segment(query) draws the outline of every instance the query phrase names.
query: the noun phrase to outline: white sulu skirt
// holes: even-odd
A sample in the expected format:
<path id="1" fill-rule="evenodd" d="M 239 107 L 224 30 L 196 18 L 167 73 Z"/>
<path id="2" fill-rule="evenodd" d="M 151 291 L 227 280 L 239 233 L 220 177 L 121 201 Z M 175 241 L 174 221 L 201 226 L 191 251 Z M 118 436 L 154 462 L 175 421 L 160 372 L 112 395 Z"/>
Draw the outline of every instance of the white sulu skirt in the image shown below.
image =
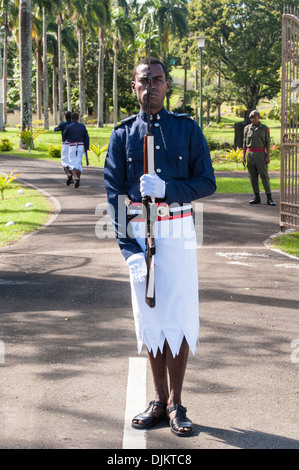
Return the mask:
<path id="1" fill-rule="evenodd" d="M 84 151 L 84 143 L 82 142 L 73 142 L 69 144 L 69 166 L 71 170 L 76 169 L 82 172 L 82 159 Z"/>
<path id="2" fill-rule="evenodd" d="M 137 340 L 138 353 L 140 354 L 144 342 L 148 350 L 156 357 L 158 347 L 162 353 L 165 340 L 166 340 L 174 357 L 179 354 L 180 349 L 184 336 L 193 354 L 195 354 L 198 342 L 199 324 L 198 293 L 197 250 L 196 237 L 192 215 L 181 218 L 170 220 L 155 221 L 155 240 L 156 244 L 155 267 L 155 285 L 156 307 L 150 308 L 145 302 L 145 293 L 146 281 L 137 283 L 131 280 L 131 288 L 132 304 Z M 133 219 L 129 224 L 130 235 L 135 237 L 144 252 L 145 250 L 145 221 Z"/>
<path id="3" fill-rule="evenodd" d="M 69 144 L 66 140 L 66 142 L 62 142 L 61 151 L 61 163 L 63 167 L 68 167 L 69 165 Z"/>

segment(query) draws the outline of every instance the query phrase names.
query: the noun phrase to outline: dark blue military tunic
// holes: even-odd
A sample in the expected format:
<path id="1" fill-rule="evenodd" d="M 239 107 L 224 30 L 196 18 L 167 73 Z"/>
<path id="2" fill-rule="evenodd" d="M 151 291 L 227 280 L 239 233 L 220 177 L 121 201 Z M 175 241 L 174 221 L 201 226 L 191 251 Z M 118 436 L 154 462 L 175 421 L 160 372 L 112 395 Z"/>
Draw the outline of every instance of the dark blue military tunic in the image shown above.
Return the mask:
<path id="1" fill-rule="evenodd" d="M 73 122 L 70 120 L 65 121 L 61 122 L 58 126 L 54 128 L 54 132 L 56 132 L 61 131 L 62 139 L 63 143 L 65 140 L 63 138 L 63 133 L 66 127 L 67 126 L 71 124 Z"/>
<path id="2" fill-rule="evenodd" d="M 85 150 L 89 150 L 89 136 L 86 128 L 84 124 L 75 121 L 70 124 L 71 125 L 66 126 L 66 127 L 63 133 L 63 141 L 67 141 L 71 143 L 78 142 L 83 142 L 84 144 L 84 148 Z"/>
<path id="3" fill-rule="evenodd" d="M 213 194 L 216 188 L 214 173 L 207 143 L 199 126 L 189 115 L 170 113 L 163 108 L 160 112 L 151 117 L 151 131 L 154 136 L 155 154 L 155 171 L 166 183 L 166 195 L 163 201 L 168 204 L 179 203 L 177 204 L 189 203 L 197 199 Z M 140 247 L 135 240 L 126 235 L 126 228 L 120 220 L 118 202 L 118 195 L 127 195 L 132 202 L 138 202 L 142 200 L 140 192 L 140 178 L 143 173 L 143 142 L 147 129 L 147 114 L 141 110 L 138 115 L 132 116 L 116 125 L 112 132 L 106 157 L 104 174 L 108 201 L 114 208 L 115 216 L 115 228 L 122 253 L 126 259 L 130 256 L 141 251 Z"/>

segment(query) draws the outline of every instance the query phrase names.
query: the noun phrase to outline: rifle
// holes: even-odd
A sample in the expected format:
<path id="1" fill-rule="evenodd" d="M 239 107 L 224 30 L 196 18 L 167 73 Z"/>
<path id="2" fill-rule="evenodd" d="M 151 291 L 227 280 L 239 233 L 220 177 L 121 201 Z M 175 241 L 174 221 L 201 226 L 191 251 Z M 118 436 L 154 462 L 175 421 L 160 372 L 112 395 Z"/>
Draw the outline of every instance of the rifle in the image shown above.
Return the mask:
<path id="1" fill-rule="evenodd" d="M 85 152 L 86 165 L 89 166 L 88 153 L 86 149 L 85 151 L 84 154 Z"/>
<path id="2" fill-rule="evenodd" d="M 156 218 L 156 210 L 155 199 L 147 196 L 142 199 L 144 217 L 146 221 L 146 251 L 145 255 L 147 268 L 146 289 L 145 300 L 148 306 L 152 308 L 155 307 L 155 293 L 154 270 L 154 258 L 156 251 L 154 232 L 154 226 Z M 150 96 L 152 92 L 152 78 L 150 62 L 150 35 L 149 38 L 149 60 L 147 76 L 147 132 L 144 138 L 144 146 L 143 150 L 144 158 L 144 174 L 154 174 L 154 137 L 150 129 Z"/>

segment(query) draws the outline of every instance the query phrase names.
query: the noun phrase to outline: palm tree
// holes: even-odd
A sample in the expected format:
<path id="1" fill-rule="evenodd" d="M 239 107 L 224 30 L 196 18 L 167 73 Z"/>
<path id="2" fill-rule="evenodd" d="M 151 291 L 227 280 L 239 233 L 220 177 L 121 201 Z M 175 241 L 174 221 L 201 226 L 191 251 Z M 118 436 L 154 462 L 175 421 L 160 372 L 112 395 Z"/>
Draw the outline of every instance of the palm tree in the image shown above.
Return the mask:
<path id="1" fill-rule="evenodd" d="M 170 36 L 174 36 L 178 35 L 180 39 L 187 35 L 188 29 L 187 21 L 188 11 L 187 4 L 189 0 L 146 0 L 140 9 L 143 16 L 141 23 L 141 29 L 150 32 L 153 26 L 157 27 L 159 36 L 161 49 L 160 52 L 161 58 L 165 64 L 165 65 L 168 70 L 168 55 Z M 169 95 L 167 95 L 167 109 L 169 109 Z"/>
<path id="2" fill-rule="evenodd" d="M 47 35 L 47 48 L 48 52 L 52 57 L 52 105 L 54 125 L 58 125 L 57 104 L 57 77 L 58 59 L 57 61 L 58 55 L 58 50 L 57 31 L 56 24 L 49 23 L 48 27 L 49 31 Z"/>
<path id="3" fill-rule="evenodd" d="M 47 14 L 51 12 L 52 6 L 51 0 L 33 0 L 37 7 L 37 12 L 40 17 L 42 17 L 42 53 L 43 59 L 42 63 L 43 87 L 43 100 L 44 122 L 44 129 L 49 130 L 49 94 L 48 71 L 48 62 L 47 27 Z M 39 114 L 39 105 L 37 109 Z"/>
<path id="4" fill-rule="evenodd" d="M 6 0 L 1 0 L 0 7 L 1 14 L 2 18 L 2 23 L 4 31 L 3 44 L 3 114 L 4 124 L 8 123 L 7 122 L 7 49 L 9 33 L 17 19 L 18 5 L 16 1 Z"/>
<path id="5" fill-rule="evenodd" d="M 113 68 L 113 103 L 114 123 L 118 122 L 118 87 L 117 83 L 118 61 L 118 52 L 121 46 L 122 42 L 127 43 L 134 43 L 134 39 L 135 35 L 130 19 L 127 14 L 128 12 L 128 8 L 126 2 L 122 1 L 117 3 L 122 4 L 122 8 L 115 8 L 112 14 L 112 22 L 113 44 L 114 57 Z"/>
<path id="6" fill-rule="evenodd" d="M 141 28 L 145 30 L 151 31 L 152 27 L 154 26 L 158 28 L 161 50 L 161 59 L 165 61 L 165 65 L 167 64 L 169 40 L 170 40 L 170 35 L 176 36 L 177 35 L 182 38 L 187 35 L 188 31 L 187 21 L 188 11 L 187 4 L 189 0 L 146 0 L 141 8 L 141 13 L 143 16 L 141 23 Z"/>
<path id="7" fill-rule="evenodd" d="M 68 61 L 69 57 L 73 57 L 77 56 L 78 52 L 78 47 L 77 42 L 75 36 L 75 28 L 70 20 L 64 20 L 64 26 L 62 30 L 62 47 L 64 52 L 65 66 L 65 78 L 67 90 L 67 110 L 72 112 L 71 93 L 71 85 L 70 81 L 69 72 Z"/>
<path id="8" fill-rule="evenodd" d="M 63 66 L 62 43 L 62 15 L 60 11 L 57 17 L 56 22 L 58 26 L 58 92 L 59 114 L 59 118 L 61 123 L 64 119 L 64 92 L 63 85 L 64 87 L 63 78 Z"/>
<path id="9" fill-rule="evenodd" d="M 99 20 L 102 15 L 106 15 L 109 3 L 104 0 L 101 1 L 97 0 L 73 0 L 73 9 L 75 12 L 73 16 L 73 21 L 76 26 L 78 42 L 79 66 L 79 94 L 80 120 L 84 121 L 85 104 L 84 75 L 84 58 L 83 53 L 85 33 L 90 30 L 94 35 L 98 33 Z"/>
<path id="10" fill-rule="evenodd" d="M 49 96 L 48 73 L 48 58 L 47 35 L 47 27 L 46 8 L 44 4 L 42 8 L 43 20 L 43 95 L 44 101 L 43 99 L 44 117 L 44 129 L 49 130 Z"/>
<path id="11" fill-rule="evenodd" d="M 99 50 L 98 73 L 98 92 L 97 115 L 97 127 L 103 127 L 104 117 L 104 61 L 104 54 L 105 32 L 105 27 L 110 24 L 110 10 L 109 8 L 110 4 L 109 0 L 102 0 L 102 7 L 101 11 L 98 11 L 96 15 L 99 23 L 98 37 L 99 45 Z"/>
<path id="12" fill-rule="evenodd" d="M 31 129 L 32 123 L 32 102 L 31 95 L 32 65 L 32 23 L 31 0 L 19 0 L 19 46 L 20 68 L 20 90 L 21 112 L 21 130 L 25 130 L 27 127 Z M 23 141 L 19 144 L 23 147 Z"/>
<path id="13" fill-rule="evenodd" d="M 3 90 L 2 65 L 2 59 L 1 46 L 0 48 L 0 132 L 6 131 L 5 130 L 4 118 L 3 99 Z"/>
<path id="14" fill-rule="evenodd" d="M 34 14 L 32 20 L 33 21 L 32 30 L 33 48 L 34 47 L 36 66 L 36 97 L 37 119 L 39 122 L 42 118 L 42 59 L 42 22 L 39 17 L 38 12 L 37 11 L 35 16 Z"/>

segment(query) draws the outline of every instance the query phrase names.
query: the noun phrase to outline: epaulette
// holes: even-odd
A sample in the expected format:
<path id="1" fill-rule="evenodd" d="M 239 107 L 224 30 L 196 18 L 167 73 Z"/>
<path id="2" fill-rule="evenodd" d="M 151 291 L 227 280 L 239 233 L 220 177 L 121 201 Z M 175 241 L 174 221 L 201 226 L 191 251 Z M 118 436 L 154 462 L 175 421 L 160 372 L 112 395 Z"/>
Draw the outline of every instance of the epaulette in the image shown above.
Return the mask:
<path id="1" fill-rule="evenodd" d="M 134 118 L 136 118 L 137 115 L 132 115 L 120 121 L 115 124 L 114 128 L 117 128 L 123 124 Z"/>
<path id="2" fill-rule="evenodd" d="M 169 113 L 175 117 L 185 117 L 191 120 L 193 120 L 193 118 L 187 113 L 180 113 L 172 112 L 172 111 Z"/>

